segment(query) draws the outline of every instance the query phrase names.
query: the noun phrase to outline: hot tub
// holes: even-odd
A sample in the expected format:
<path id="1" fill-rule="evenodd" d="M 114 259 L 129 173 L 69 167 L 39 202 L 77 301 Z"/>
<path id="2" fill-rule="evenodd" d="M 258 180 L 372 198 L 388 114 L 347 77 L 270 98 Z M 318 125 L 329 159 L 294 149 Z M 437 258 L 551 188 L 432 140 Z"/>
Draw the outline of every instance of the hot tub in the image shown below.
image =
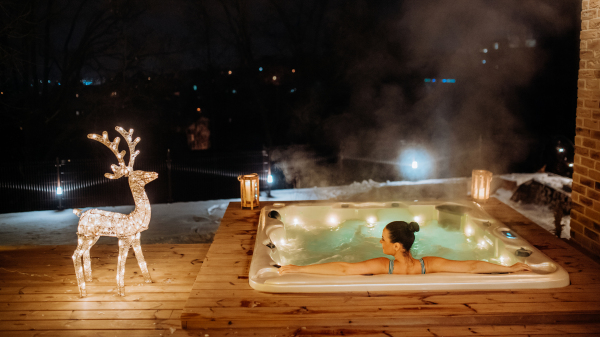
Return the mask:
<path id="1" fill-rule="evenodd" d="M 256 290 L 268 292 L 320 292 L 414 290 L 558 288 L 569 285 L 569 274 L 560 266 L 502 223 L 491 217 L 476 203 L 468 201 L 460 202 L 428 201 L 396 201 L 381 203 L 366 202 L 360 203 L 324 202 L 279 204 L 262 208 L 249 275 L 249 284 Z M 386 224 L 397 220 L 419 222 L 421 229 L 416 235 L 415 243 L 411 250 L 413 257 L 436 256 L 457 260 L 481 260 L 504 265 L 511 265 L 517 262 L 523 262 L 531 266 L 533 271 L 504 274 L 482 274 L 436 273 L 421 275 L 367 275 L 333 276 L 306 274 L 293 274 L 279 275 L 277 266 L 289 264 L 303 265 L 336 261 L 357 262 L 381 256 L 392 257 L 383 254 L 379 240 Z"/>

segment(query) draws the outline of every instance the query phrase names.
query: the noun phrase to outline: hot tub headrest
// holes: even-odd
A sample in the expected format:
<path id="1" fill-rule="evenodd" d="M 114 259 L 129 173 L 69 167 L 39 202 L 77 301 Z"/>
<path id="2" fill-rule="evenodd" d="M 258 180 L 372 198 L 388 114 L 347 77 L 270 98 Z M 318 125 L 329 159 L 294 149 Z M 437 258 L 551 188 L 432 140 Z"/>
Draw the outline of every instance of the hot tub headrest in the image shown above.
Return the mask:
<path id="1" fill-rule="evenodd" d="M 435 209 L 441 212 L 448 213 L 461 216 L 465 214 L 471 210 L 471 208 L 469 207 L 459 205 L 449 204 L 442 204 L 444 205 L 439 205 L 435 207 Z"/>

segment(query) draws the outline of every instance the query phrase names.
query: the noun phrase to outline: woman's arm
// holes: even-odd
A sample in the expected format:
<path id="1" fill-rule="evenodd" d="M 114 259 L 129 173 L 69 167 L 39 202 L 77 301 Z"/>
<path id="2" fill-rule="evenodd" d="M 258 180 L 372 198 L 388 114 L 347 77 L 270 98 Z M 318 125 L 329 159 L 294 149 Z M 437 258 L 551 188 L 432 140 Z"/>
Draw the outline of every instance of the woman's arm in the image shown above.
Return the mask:
<path id="1" fill-rule="evenodd" d="M 467 261 L 455 261 L 437 257 L 425 257 L 426 265 L 426 273 L 444 272 L 467 273 L 507 273 L 521 271 L 531 271 L 531 268 L 527 265 L 523 263 L 517 263 L 511 266 L 504 266 L 486 262 L 473 260 Z"/>
<path id="2" fill-rule="evenodd" d="M 304 273 L 330 275 L 353 275 L 376 274 L 384 274 L 388 273 L 388 269 L 389 259 L 382 257 L 356 263 L 339 262 L 335 262 L 303 266 L 289 265 L 282 266 L 279 270 L 279 274 L 282 275 L 290 273 Z"/>

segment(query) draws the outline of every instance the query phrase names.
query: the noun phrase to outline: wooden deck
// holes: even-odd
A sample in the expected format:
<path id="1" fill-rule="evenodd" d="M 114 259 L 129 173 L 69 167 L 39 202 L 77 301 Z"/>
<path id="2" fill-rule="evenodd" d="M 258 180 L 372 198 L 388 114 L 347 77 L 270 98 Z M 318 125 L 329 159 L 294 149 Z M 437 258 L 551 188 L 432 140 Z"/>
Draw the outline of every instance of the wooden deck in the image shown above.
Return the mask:
<path id="1" fill-rule="evenodd" d="M 155 244 L 142 247 L 154 284 L 145 284 L 132 250 L 128 256 L 125 274 L 125 297 L 116 296 L 116 267 L 118 252 L 118 245 L 97 245 L 91 249 L 93 277 L 94 281 L 87 284 L 88 294 L 86 298 L 79 298 L 73 264 L 71 258 L 76 246 L 42 246 L 12 247 L 0 246 L 0 336 L 147 336 L 194 335 L 182 330 L 179 318 L 210 244 L 193 244 L 179 245 Z"/>
<path id="2" fill-rule="evenodd" d="M 181 315 L 182 327 L 201 335 L 255 335 L 259 336 L 322 335 L 438 336 L 487 335 L 505 336 L 516 335 L 600 335 L 600 266 L 583 254 L 539 227 L 509 207 L 492 198 L 485 206 L 486 211 L 503 222 L 565 268 L 570 273 L 571 285 L 563 288 L 542 290 L 459 291 L 361 292 L 318 294 L 274 294 L 255 291 L 248 285 L 248 275 L 258 220 L 259 210 L 240 210 L 240 203 L 230 203 Z"/>

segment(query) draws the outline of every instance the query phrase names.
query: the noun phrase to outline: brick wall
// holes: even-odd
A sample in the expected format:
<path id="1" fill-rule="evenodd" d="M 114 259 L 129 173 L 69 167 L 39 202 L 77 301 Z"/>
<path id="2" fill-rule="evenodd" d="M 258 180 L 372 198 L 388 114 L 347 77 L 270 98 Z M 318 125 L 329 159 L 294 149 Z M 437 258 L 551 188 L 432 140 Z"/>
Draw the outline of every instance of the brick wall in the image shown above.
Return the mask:
<path id="1" fill-rule="evenodd" d="M 571 235 L 573 240 L 594 253 L 600 257 L 600 0 L 582 0 L 582 26 L 580 48 L 580 59 L 578 85 L 574 168 L 571 219 Z"/>

